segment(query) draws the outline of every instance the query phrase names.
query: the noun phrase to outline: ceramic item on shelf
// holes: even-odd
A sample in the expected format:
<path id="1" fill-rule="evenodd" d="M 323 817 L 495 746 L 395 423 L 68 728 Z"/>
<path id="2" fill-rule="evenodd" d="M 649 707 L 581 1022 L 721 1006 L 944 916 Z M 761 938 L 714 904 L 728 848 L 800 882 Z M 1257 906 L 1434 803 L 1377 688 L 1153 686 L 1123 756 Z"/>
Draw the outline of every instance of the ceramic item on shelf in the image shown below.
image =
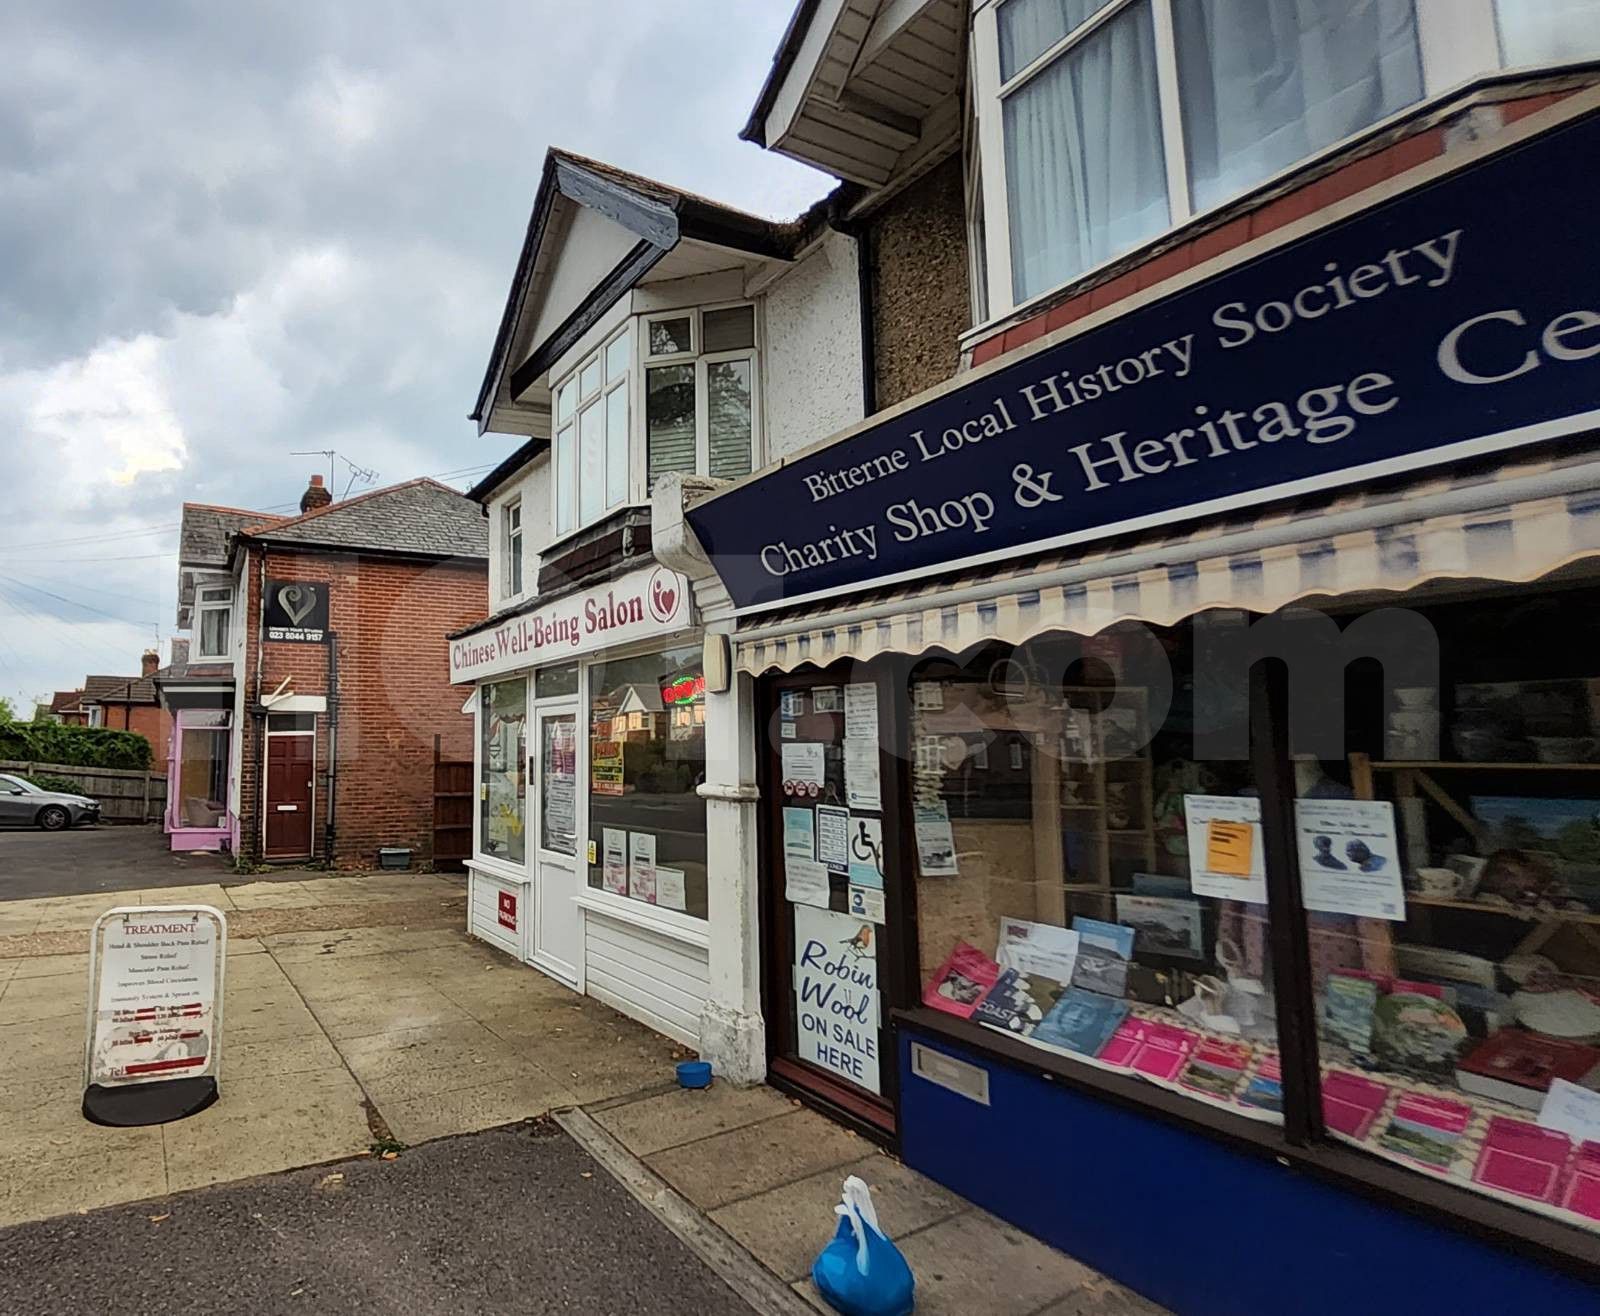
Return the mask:
<path id="1" fill-rule="evenodd" d="M 1110 830 L 1128 830 L 1132 825 L 1133 820 L 1131 810 L 1132 784 L 1125 782 L 1108 782 L 1106 786 L 1106 823 Z"/>
<path id="2" fill-rule="evenodd" d="M 1450 899 L 1456 897 L 1460 888 L 1460 876 L 1454 869 L 1446 867 L 1424 867 L 1416 870 L 1417 887 L 1420 895 L 1430 899 Z"/>
<path id="3" fill-rule="evenodd" d="M 1408 709 L 1424 709 L 1433 707 L 1437 700 L 1438 691 L 1434 686 L 1397 688 L 1394 692 L 1396 702 L 1400 707 Z"/>
<path id="4" fill-rule="evenodd" d="M 1506 743 L 1503 737 L 1494 730 L 1480 727 L 1458 725 L 1452 729 L 1450 740 L 1454 751 L 1462 760 L 1474 762 L 1492 761 L 1506 752 Z"/>
<path id="5" fill-rule="evenodd" d="M 1600 1006 L 1584 993 L 1574 989 L 1566 988 L 1552 991 L 1519 991 L 1512 998 L 1512 1007 L 1519 1022 L 1532 1031 L 1542 1035 L 1571 1041 L 1590 1042 L 1600 1039 Z"/>
<path id="6" fill-rule="evenodd" d="M 1470 899 L 1475 893 L 1481 880 L 1487 861 L 1484 857 L 1468 855 L 1455 855 L 1446 859 L 1446 865 L 1458 875 L 1459 879 L 1457 894 L 1459 898 Z"/>

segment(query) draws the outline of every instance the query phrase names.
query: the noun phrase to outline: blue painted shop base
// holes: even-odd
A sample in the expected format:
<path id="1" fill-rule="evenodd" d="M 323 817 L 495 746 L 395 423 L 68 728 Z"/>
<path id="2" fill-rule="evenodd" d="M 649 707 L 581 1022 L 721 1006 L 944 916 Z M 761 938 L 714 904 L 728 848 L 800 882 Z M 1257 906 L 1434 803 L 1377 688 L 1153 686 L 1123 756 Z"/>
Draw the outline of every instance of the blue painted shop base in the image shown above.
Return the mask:
<path id="1" fill-rule="evenodd" d="M 1086 1095 L 958 1046 L 901 1021 L 899 1032 L 902 1155 L 906 1163 L 1017 1226 L 1183 1316 L 1468 1316 L 1472 1313 L 1534 1313 L 1567 1316 L 1600 1312 L 1600 1291 L 1548 1267 L 1414 1214 L 1384 1206 L 1270 1160 L 1234 1150 L 1209 1137 Z M 912 1073 L 909 1050 L 914 1041 L 989 1072 L 988 1107 Z"/>

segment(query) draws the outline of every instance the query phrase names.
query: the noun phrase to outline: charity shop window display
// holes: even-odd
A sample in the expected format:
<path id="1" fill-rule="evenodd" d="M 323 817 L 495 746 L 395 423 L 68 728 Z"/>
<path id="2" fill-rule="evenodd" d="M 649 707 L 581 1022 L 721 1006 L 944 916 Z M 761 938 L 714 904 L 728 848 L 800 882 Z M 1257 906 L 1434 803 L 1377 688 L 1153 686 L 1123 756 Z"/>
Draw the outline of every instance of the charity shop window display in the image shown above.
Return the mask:
<path id="1" fill-rule="evenodd" d="M 705 780 L 704 678 L 699 668 L 701 649 L 694 646 L 596 663 L 589 672 L 589 825 L 588 886 L 624 898 L 703 919 L 707 916 L 705 804 L 697 789 Z"/>
<path id="2" fill-rule="evenodd" d="M 1366 729 L 1347 764 L 1331 770 L 1355 808 L 1368 799 L 1394 810 L 1402 913 L 1378 919 L 1352 919 L 1325 946 L 1317 968 L 1325 1122 L 1331 1136 L 1413 1169 L 1590 1229 L 1600 1228 L 1600 664 L 1584 665 L 1593 648 L 1593 591 L 1520 601 L 1510 598 L 1431 609 L 1428 615 L 1440 638 L 1441 672 L 1438 684 L 1366 690 L 1351 711 L 1352 726 Z M 1331 857 L 1354 866 L 1336 843 Z"/>
<path id="3" fill-rule="evenodd" d="M 1044 639 L 1015 650 L 992 648 L 960 664 L 939 659 L 920 664 L 912 676 L 913 800 L 919 878 L 917 900 L 925 1004 L 1091 1066 L 1121 1071 L 1263 1122 L 1282 1122 L 1258 803 L 1247 763 L 1193 762 L 1183 734 L 1193 719 L 1156 673 L 1142 680 L 1140 665 L 1168 663 L 1168 653 L 1122 644 L 1114 634 L 1090 641 Z"/>
<path id="4" fill-rule="evenodd" d="M 520 865 L 525 858 L 527 747 L 527 680 L 519 678 L 482 686 L 480 722 L 480 853 Z"/>

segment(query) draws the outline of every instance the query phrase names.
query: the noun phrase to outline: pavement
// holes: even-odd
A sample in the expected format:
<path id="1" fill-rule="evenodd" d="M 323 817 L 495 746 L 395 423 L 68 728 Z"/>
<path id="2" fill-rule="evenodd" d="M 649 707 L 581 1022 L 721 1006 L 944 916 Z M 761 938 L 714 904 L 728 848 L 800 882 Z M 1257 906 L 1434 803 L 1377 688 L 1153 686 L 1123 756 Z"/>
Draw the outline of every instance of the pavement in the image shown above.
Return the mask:
<path id="1" fill-rule="evenodd" d="M 258 875 L 238 875 L 224 856 L 202 852 L 171 854 L 166 837 L 158 824 L 99 825 L 56 832 L 14 828 L 0 829 L 0 902 L 15 900 L 214 883 L 226 886 L 302 876 L 301 870 L 281 870 Z"/>
<path id="2" fill-rule="evenodd" d="M 0 1232 L 0 1311 L 46 1316 L 127 1316 L 244 1313 L 261 1316 L 333 1312 L 387 1316 L 525 1314 L 738 1316 L 751 1308 L 557 1126 L 545 1122 L 429 1144 L 390 1162 L 368 1160 L 186 1194 L 170 1200 L 43 1221 Z"/>
<path id="3" fill-rule="evenodd" d="M 842 1179 L 856 1172 L 872 1186 L 883 1222 L 917 1273 L 919 1312 L 1037 1316 L 1149 1316 L 1160 1309 L 907 1169 L 864 1139 L 768 1088 L 682 1091 L 668 1081 L 682 1047 L 465 935 L 465 883 L 444 875 L 298 873 L 226 886 L 216 883 L 0 902 L 0 909 L 0 1236 L 0 1311 L 397 1311 L 729 1311 L 712 1273 L 756 1311 L 806 1313 L 822 1306 L 807 1277 L 812 1258 L 832 1234 Z M 162 1127 L 107 1130 L 80 1117 L 88 928 L 111 905 L 161 901 L 211 903 L 229 918 L 219 1102 L 194 1117 Z"/>

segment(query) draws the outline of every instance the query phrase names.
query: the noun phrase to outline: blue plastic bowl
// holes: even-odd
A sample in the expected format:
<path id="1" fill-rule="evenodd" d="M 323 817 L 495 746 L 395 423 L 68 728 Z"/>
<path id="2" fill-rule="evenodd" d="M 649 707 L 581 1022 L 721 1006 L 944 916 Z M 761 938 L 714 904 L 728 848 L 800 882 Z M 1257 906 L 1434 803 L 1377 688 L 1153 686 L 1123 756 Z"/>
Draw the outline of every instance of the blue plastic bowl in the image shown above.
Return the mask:
<path id="1" fill-rule="evenodd" d="M 712 1070 L 709 1061 L 682 1061 L 676 1065 L 677 1080 L 680 1086 L 687 1089 L 707 1089 L 712 1083 Z"/>

